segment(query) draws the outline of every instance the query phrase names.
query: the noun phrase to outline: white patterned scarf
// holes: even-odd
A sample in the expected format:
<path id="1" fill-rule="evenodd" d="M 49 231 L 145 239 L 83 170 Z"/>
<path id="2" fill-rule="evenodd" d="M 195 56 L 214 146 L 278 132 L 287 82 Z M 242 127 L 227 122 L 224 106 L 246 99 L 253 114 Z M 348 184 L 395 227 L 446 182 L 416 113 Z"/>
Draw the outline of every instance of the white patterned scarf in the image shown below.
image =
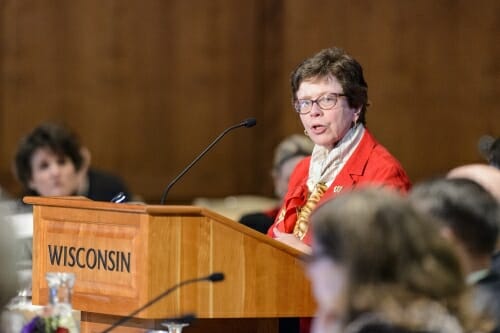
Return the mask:
<path id="1" fill-rule="evenodd" d="M 361 123 L 356 126 L 351 128 L 330 152 L 326 147 L 315 145 L 312 153 L 307 184 L 309 191 L 311 192 L 316 184 L 320 182 L 324 183 L 329 187 L 345 165 L 361 140 L 365 131 L 364 127 Z"/>

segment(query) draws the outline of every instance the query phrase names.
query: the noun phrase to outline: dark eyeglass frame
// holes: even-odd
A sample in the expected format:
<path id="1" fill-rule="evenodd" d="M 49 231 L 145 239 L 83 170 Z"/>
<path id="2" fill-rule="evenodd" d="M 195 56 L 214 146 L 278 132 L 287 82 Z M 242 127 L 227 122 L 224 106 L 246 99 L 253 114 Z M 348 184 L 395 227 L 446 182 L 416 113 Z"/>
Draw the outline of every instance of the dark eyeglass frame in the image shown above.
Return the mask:
<path id="1" fill-rule="evenodd" d="M 339 93 L 328 93 L 321 96 L 316 99 L 297 99 L 293 104 L 295 111 L 301 115 L 305 115 L 311 112 L 314 104 L 315 102 L 321 110 L 329 110 L 335 107 L 338 101 L 339 97 L 347 95 Z M 327 104 L 325 105 L 325 99 L 335 97 L 333 102 L 326 102 Z M 306 107 L 308 111 L 301 111 Z M 307 103 L 309 105 L 303 105 L 303 103 Z"/>

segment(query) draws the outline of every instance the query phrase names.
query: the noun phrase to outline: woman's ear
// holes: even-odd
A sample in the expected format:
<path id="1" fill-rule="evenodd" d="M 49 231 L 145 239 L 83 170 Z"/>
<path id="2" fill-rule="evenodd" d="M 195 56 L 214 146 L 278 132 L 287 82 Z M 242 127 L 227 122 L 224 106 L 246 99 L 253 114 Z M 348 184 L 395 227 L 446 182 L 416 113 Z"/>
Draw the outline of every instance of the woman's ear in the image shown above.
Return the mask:
<path id="1" fill-rule="evenodd" d="M 361 111 L 361 107 L 360 107 L 354 111 L 353 116 L 352 127 L 356 127 L 358 123 L 358 121 L 360 117 Z"/>
<path id="2" fill-rule="evenodd" d="M 362 108 L 360 106 L 354 113 L 354 114 L 356 121 L 359 119 L 361 112 Z"/>
<path id="3" fill-rule="evenodd" d="M 79 172 L 86 173 L 88 170 L 90 166 L 91 160 L 91 154 L 88 148 L 84 147 L 83 146 L 80 150 L 80 153 L 82 157 L 82 164 L 80 169 Z"/>

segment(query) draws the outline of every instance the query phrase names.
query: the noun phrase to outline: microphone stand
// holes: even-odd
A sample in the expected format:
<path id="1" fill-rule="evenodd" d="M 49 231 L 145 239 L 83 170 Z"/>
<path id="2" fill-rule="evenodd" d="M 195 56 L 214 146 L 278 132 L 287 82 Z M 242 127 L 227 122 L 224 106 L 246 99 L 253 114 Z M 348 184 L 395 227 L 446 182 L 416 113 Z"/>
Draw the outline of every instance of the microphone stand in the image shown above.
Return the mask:
<path id="1" fill-rule="evenodd" d="M 166 200 L 167 195 L 170 190 L 175 183 L 201 158 L 223 137 L 230 131 L 237 128 L 242 127 L 250 127 L 255 126 L 256 122 L 255 118 L 249 118 L 238 124 L 232 126 L 226 129 L 199 154 L 177 177 L 168 184 L 163 193 L 160 203 L 162 205 L 164 205 Z"/>
<path id="2" fill-rule="evenodd" d="M 145 304 L 128 315 L 124 317 L 117 321 L 108 328 L 100 333 L 105 333 L 109 332 L 132 318 L 137 314 L 147 308 L 175 290 L 187 284 L 203 281 L 218 282 L 224 280 L 224 273 L 214 273 L 210 275 L 200 278 L 195 278 L 183 281 L 169 288 Z"/>

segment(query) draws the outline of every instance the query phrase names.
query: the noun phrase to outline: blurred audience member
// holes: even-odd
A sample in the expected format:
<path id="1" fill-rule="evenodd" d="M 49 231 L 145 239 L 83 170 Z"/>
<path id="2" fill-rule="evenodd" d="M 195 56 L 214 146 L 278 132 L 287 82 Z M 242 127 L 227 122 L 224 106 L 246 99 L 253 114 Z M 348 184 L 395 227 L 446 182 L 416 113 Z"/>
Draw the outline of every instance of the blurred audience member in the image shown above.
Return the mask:
<path id="1" fill-rule="evenodd" d="M 123 192 L 130 199 L 130 194 L 122 181 L 117 177 L 90 167 L 90 152 L 81 145 L 76 135 L 66 128 L 58 124 L 52 123 L 44 123 L 37 127 L 25 137 L 20 140 L 14 163 L 16 176 L 23 186 L 26 195 L 55 196 L 65 196 L 80 195 L 96 201 L 109 201 L 119 193 Z M 32 243 L 33 229 L 31 207 L 22 206 L 23 211 L 17 212 L 8 217 L 15 228 L 14 235 L 18 238 L 17 247 L 22 253 L 20 260 L 20 272 L 22 276 L 23 288 L 30 288 L 31 276 Z"/>
<path id="2" fill-rule="evenodd" d="M 494 167 L 488 165 L 482 164 L 469 164 L 454 168 L 448 173 L 447 177 L 452 178 L 465 178 L 470 179 L 476 182 L 482 186 L 494 196 L 496 200 L 500 202 L 500 170 Z"/>
<path id="3" fill-rule="evenodd" d="M 127 188 L 119 178 L 113 175 L 94 169 L 90 167 L 90 153 L 86 148 L 82 147 L 76 135 L 60 125 L 51 123 L 44 123 L 36 128 L 20 141 L 15 158 L 15 174 L 24 187 L 26 195 L 57 196 L 81 195 L 97 201 L 109 201 L 120 192 L 124 193 L 130 198 Z"/>
<path id="4" fill-rule="evenodd" d="M 471 164 L 458 167 L 450 171 L 447 176 L 449 178 L 466 178 L 475 181 L 482 186 L 494 196 L 500 204 L 500 170 L 490 166 L 481 164 Z M 493 256 L 492 269 L 500 275 L 500 236 L 497 241 L 496 250 Z"/>
<path id="5" fill-rule="evenodd" d="M 493 317 L 500 325 L 500 275 L 491 270 L 491 258 L 495 250 L 500 224 L 500 210 L 498 201 L 486 190 L 480 185 L 472 180 L 463 178 L 454 178 L 452 179 L 437 179 L 417 184 L 410 193 L 410 200 L 420 212 L 430 215 L 439 223 L 441 234 L 451 241 L 456 249 L 466 274 L 467 283 L 474 286 L 474 301 L 476 309 Z"/>
<path id="6" fill-rule="evenodd" d="M 266 233 L 274 221 L 282 204 L 287 191 L 288 183 L 290 176 L 298 162 L 312 153 L 313 145 L 312 141 L 307 136 L 295 134 L 285 138 L 276 148 L 274 153 L 272 175 L 274 186 L 275 195 L 279 200 L 279 206 L 265 212 L 259 212 L 246 214 L 240 218 L 240 222 L 245 225 L 262 233 Z"/>
<path id="7" fill-rule="evenodd" d="M 345 193 L 320 205 L 311 215 L 313 233 L 312 252 L 307 264 L 307 272 L 312 282 L 313 292 L 318 304 L 317 316 L 314 321 L 313 333 L 347 332 L 351 333 L 410 332 L 428 333 L 489 332 L 493 326 L 491 322 L 476 317 L 468 305 L 466 294 L 467 288 L 459 260 L 448 242 L 444 242 L 435 224 L 416 212 L 406 199 L 386 189 L 376 188 L 364 188 Z"/>

